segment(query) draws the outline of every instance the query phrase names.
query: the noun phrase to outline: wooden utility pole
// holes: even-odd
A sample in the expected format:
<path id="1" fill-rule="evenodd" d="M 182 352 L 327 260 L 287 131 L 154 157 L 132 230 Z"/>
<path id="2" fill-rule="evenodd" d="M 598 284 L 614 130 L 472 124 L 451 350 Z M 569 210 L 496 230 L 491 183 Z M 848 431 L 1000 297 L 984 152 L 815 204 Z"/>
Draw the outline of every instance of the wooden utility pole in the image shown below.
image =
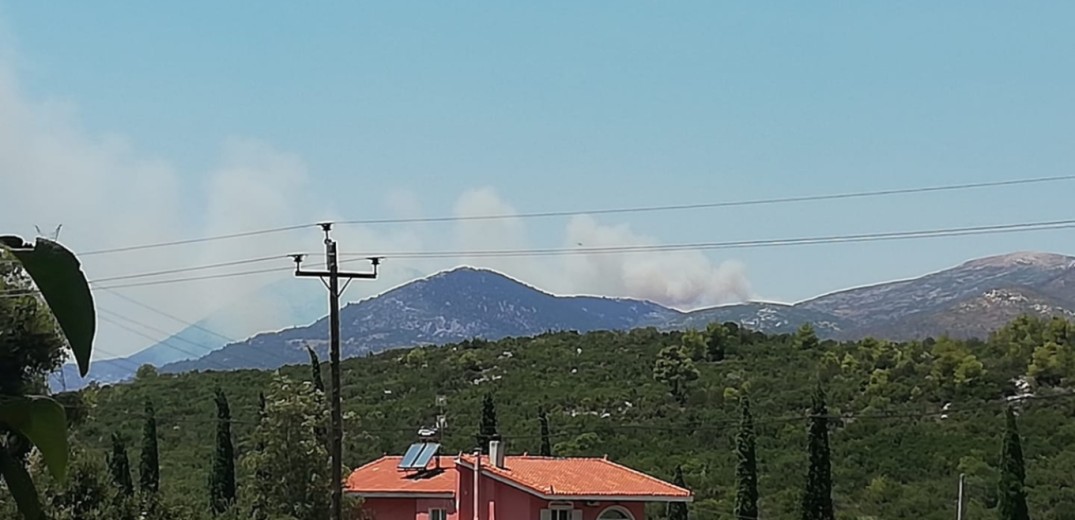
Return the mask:
<path id="1" fill-rule="evenodd" d="M 293 255 L 296 277 L 318 277 L 324 282 L 326 278 L 329 292 L 330 331 L 331 439 L 330 445 L 332 490 L 330 520 L 342 520 L 342 496 L 343 492 L 342 459 L 342 440 L 343 434 L 340 371 L 340 333 L 339 300 L 340 295 L 339 280 L 343 278 L 348 280 L 343 289 L 354 279 L 373 279 L 377 277 L 380 258 L 370 258 L 373 268 L 372 272 L 349 273 L 339 271 L 336 242 L 330 236 L 332 223 L 320 223 L 325 235 L 324 243 L 326 248 L 326 271 L 307 271 L 300 269 L 304 255 Z"/>

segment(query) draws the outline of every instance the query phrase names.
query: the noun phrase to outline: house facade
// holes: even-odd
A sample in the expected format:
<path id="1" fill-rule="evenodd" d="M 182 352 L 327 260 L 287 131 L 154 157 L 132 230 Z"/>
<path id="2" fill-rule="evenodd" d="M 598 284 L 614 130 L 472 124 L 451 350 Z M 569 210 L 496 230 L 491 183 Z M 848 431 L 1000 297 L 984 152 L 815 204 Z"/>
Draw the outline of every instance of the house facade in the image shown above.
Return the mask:
<path id="1" fill-rule="evenodd" d="M 645 520 L 644 507 L 649 502 L 691 502 L 690 491 L 602 458 L 561 458 L 526 456 L 505 456 L 499 446 L 493 445 L 488 456 L 463 455 L 456 457 L 436 457 L 427 467 L 417 471 L 400 471 L 401 457 L 386 456 L 357 469 L 348 477 L 345 490 L 348 494 L 362 498 L 365 511 L 372 520 Z"/>

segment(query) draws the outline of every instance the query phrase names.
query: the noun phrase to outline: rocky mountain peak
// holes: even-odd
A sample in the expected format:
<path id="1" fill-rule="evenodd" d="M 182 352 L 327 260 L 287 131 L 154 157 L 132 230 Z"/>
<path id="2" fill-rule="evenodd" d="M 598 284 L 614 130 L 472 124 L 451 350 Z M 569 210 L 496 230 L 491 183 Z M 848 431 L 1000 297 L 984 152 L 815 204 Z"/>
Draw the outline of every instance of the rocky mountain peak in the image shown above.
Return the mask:
<path id="1" fill-rule="evenodd" d="M 975 268 L 1007 268 L 1030 267 L 1045 269 L 1063 269 L 1075 266 L 1075 257 L 1043 252 L 1024 251 L 1007 254 L 992 256 L 974 260 L 965 263 L 960 267 Z"/>

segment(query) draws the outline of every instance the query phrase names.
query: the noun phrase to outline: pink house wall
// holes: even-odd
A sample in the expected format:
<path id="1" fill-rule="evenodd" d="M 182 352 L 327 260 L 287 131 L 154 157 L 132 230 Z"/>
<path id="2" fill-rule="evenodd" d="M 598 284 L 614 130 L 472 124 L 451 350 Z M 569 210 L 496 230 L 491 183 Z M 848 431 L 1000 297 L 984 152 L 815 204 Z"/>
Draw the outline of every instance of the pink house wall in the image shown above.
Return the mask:
<path id="1" fill-rule="evenodd" d="M 481 480 L 479 514 L 479 520 L 540 520 L 540 510 L 548 508 L 549 502 L 529 493 L 484 476 Z M 588 506 L 585 501 L 573 501 L 573 508 L 583 511 L 583 520 L 594 520 L 610 506 L 619 506 L 629 511 L 635 520 L 645 520 L 645 504 L 641 502 L 599 502 L 594 506 Z M 458 465 L 459 477 L 458 508 L 459 512 L 457 520 L 473 520 L 473 470 Z"/>
<path id="2" fill-rule="evenodd" d="M 429 510 L 436 508 L 445 509 L 449 520 L 459 520 L 453 499 L 425 499 L 403 498 L 366 498 L 362 507 L 373 520 L 429 520 Z"/>

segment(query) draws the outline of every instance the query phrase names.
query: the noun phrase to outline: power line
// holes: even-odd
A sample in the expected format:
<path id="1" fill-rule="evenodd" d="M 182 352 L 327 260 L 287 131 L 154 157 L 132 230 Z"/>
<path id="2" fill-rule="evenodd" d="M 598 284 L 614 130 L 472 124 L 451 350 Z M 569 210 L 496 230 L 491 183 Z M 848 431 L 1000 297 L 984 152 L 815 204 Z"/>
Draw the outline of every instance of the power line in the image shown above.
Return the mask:
<path id="1" fill-rule="evenodd" d="M 195 322 L 187 321 L 130 297 L 110 288 L 99 288 L 115 296 L 135 305 L 175 321 L 179 323 L 202 331 L 217 337 L 231 343 L 237 342 L 237 340 L 228 336 L 223 335 L 206 327 L 202 326 Z"/>
<path id="2" fill-rule="evenodd" d="M 89 251 L 78 253 L 80 257 L 115 253 L 167 247 L 247 237 L 270 234 L 301 229 L 313 226 L 315 224 L 302 224 L 290 226 L 280 227 L 204 237 L 136 245 Z"/>
<path id="3" fill-rule="evenodd" d="M 152 326 L 130 318 L 120 313 L 112 311 L 108 309 L 98 308 L 98 311 L 138 326 L 156 333 L 165 335 L 166 338 L 174 339 L 198 348 L 204 349 L 215 350 L 207 345 L 193 341 Z"/>
<path id="4" fill-rule="evenodd" d="M 126 358 L 127 356 L 95 346 L 93 348 L 94 353 L 98 352 L 113 356 L 112 358 L 100 360 L 91 360 L 91 371 L 94 364 L 107 363 L 115 363 L 124 365 L 128 368 L 136 370 L 141 367 L 139 364 Z M 90 376 L 87 373 L 87 378 Z"/>
<path id="5" fill-rule="evenodd" d="M 271 268 L 210 275 L 206 275 L 144 282 L 137 282 L 125 284 L 102 286 L 94 286 L 98 283 L 95 279 L 89 282 L 96 289 L 116 289 L 171 284 L 192 281 L 218 279 L 286 271 L 291 272 L 293 269 L 289 267 Z"/>
<path id="6" fill-rule="evenodd" d="M 271 256 L 231 261 L 195 266 L 169 269 L 128 275 L 124 275 L 95 279 L 92 283 L 98 283 L 140 278 L 160 276 L 164 275 L 234 266 L 251 264 L 274 260 L 279 260 L 287 257 L 284 255 L 276 255 Z"/>
<path id="7" fill-rule="evenodd" d="M 372 256 L 396 259 L 498 258 L 602 254 L 618 254 L 735 249 L 870 242 L 999 234 L 1068 229 L 1075 228 L 1075 219 L 1011 224 L 945 228 L 928 230 L 820 236 L 812 237 L 716 242 L 699 242 L 657 245 L 522 249 L 509 250 L 408 251 L 381 253 Z M 190 281 L 225 278 L 275 272 L 292 271 L 290 267 L 283 267 L 218 274 L 96 287 L 100 289 L 116 289 L 178 283 Z M 342 261 L 340 263 L 360 261 L 372 255 L 368 253 L 348 253 L 343 256 L 360 257 Z"/>
<path id="8" fill-rule="evenodd" d="M 166 339 L 160 340 L 131 327 L 120 322 L 103 315 L 98 315 L 99 319 L 153 342 L 156 344 L 161 344 L 179 352 L 199 358 L 203 357 L 206 353 L 196 353 L 177 346 Z M 223 370 L 232 370 L 229 368 L 215 363 L 210 360 L 206 360 Z M 132 323 L 145 327 L 145 326 L 133 320 L 123 318 Z M 110 314 L 122 317 L 116 313 L 110 313 Z"/>
<path id="9" fill-rule="evenodd" d="M 202 280 L 218 279 L 267 273 L 286 272 L 294 272 L 294 267 L 279 267 L 217 274 L 151 281 L 145 282 L 135 282 L 116 285 L 96 286 L 97 280 L 93 280 L 89 282 L 94 289 L 107 290 L 160 285 Z M 341 264 L 366 260 L 365 258 L 360 259 L 356 258 L 355 259 L 343 260 L 339 262 Z"/>
<path id="10" fill-rule="evenodd" d="M 421 223 L 515 219 L 562 217 L 588 214 L 595 215 L 659 212 L 766 205 L 875 197 L 910 194 L 952 191 L 1075 180 L 1075 175 L 1058 176 L 934 186 L 819 195 L 799 196 L 704 203 L 583 210 L 541 212 L 525 213 L 511 215 L 449 216 L 421 218 L 383 219 L 372 219 L 339 221 L 338 224 L 363 224 L 368 225 L 381 224 Z"/>
<path id="11" fill-rule="evenodd" d="M 221 334 L 203 326 L 187 321 L 110 289 L 105 289 L 110 293 L 140 307 L 173 320 L 179 323 L 204 332 L 230 343 L 236 343 L 238 340 Z M 118 313 L 102 309 L 106 313 L 116 316 L 150 330 L 184 342 L 203 349 L 209 349 L 207 353 L 197 356 L 200 359 L 212 352 L 220 350 L 200 343 L 194 342 L 183 337 L 168 333 L 162 330 L 131 319 Z M 292 361 L 270 351 L 260 351 L 264 354 L 267 353 L 283 366 L 293 363 Z M 256 366 L 261 364 L 241 356 L 235 356 L 240 359 Z"/>
<path id="12" fill-rule="evenodd" d="M 390 219 L 359 219 L 340 221 L 339 224 L 362 224 L 367 225 L 413 223 L 421 223 L 562 217 L 587 214 L 596 215 L 643 213 L 751 206 L 876 197 L 921 193 L 940 192 L 1047 183 L 1075 180 L 1075 174 L 1033 178 L 908 188 L 857 192 L 743 200 L 702 203 L 579 210 L 523 213 L 512 215 L 446 216 L 422 218 Z M 225 240 L 270 234 L 296 230 L 317 226 L 317 222 L 296 225 L 185 239 L 94 250 L 78 253 L 81 257 L 135 251 Z"/>
<path id="13" fill-rule="evenodd" d="M 118 313 L 105 309 L 99 309 L 101 312 L 123 320 L 148 330 L 165 335 L 165 339 L 159 340 L 153 338 L 146 335 L 142 335 L 157 343 L 194 357 L 193 359 L 203 360 L 227 371 L 234 370 L 235 368 L 226 366 L 205 358 L 207 355 L 220 349 L 196 342 L 175 334 L 171 334 L 158 328 L 137 321 Z M 201 353 L 192 352 L 188 350 L 182 349 L 169 342 L 171 340 L 176 340 L 206 351 Z M 261 363 L 244 356 L 235 355 L 236 358 L 244 362 L 253 366 L 259 366 Z M 274 354 L 272 356 L 284 366 L 292 362 Z M 113 320 L 105 320 L 111 323 L 116 324 Z"/>
<path id="14" fill-rule="evenodd" d="M 524 249 L 420 252 L 420 251 L 385 253 L 377 255 L 393 259 L 413 259 L 481 257 L 517 257 L 660 252 L 693 250 L 742 249 L 749 248 L 881 241 L 962 236 L 1066 229 L 1075 227 L 1075 219 L 1066 220 L 925 230 L 824 236 L 813 237 L 716 242 L 702 242 L 654 245 Z M 368 253 L 349 253 L 344 256 L 368 256 Z"/>

